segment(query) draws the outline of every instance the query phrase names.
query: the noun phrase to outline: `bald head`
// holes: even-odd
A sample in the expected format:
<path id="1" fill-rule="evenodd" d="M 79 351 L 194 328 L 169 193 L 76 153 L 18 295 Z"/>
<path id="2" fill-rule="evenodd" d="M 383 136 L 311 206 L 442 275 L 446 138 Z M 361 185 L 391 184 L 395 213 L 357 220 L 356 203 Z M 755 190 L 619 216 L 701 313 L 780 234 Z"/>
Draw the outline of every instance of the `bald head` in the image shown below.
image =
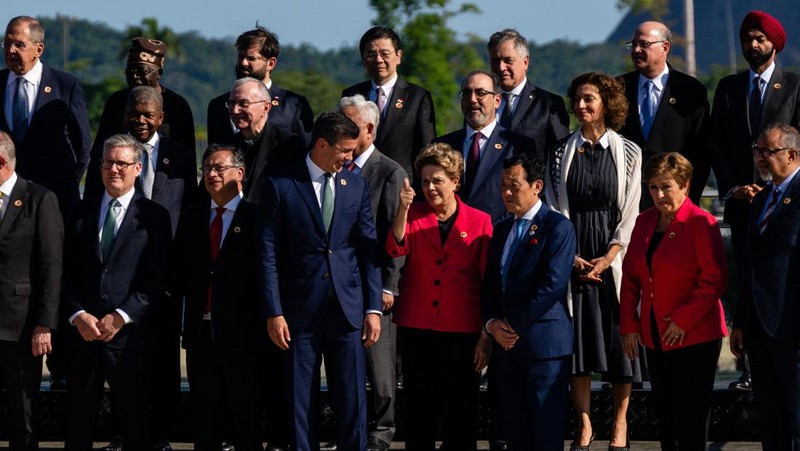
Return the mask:
<path id="1" fill-rule="evenodd" d="M 643 75 L 649 78 L 654 78 L 660 74 L 664 69 L 666 65 L 667 57 L 671 48 L 672 34 L 668 27 L 662 23 L 653 21 L 648 21 L 640 24 L 636 29 L 631 39 L 632 46 L 631 51 L 631 58 L 634 68 Z"/>

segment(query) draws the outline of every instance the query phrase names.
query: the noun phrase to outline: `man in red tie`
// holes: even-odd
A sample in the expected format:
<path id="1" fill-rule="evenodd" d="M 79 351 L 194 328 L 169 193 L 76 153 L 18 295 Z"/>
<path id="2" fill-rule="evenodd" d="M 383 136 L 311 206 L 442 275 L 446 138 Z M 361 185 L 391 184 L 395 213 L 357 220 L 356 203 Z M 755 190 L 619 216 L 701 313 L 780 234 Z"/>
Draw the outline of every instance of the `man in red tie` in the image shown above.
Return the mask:
<path id="1" fill-rule="evenodd" d="M 226 417 L 230 413 L 234 436 L 233 444 L 237 450 L 261 450 L 256 392 L 255 342 L 259 328 L 257 321 L 255 263 L 253 234 L 256 206 L 243 198 L 242 183 L 245 172 L 243 155 L 233 147 L 213 145 L 205 151 L 202 164 L 203 183 L 211 198 L 209 202 L 201 202 L 182 213 L 176 237 L 177 294 L 185 297 L 183 346 L 186 350 L 186 365 L 190 389 L 195 449 L 220 451 L 222 440 L 220 425 L 227 424 Z"/>

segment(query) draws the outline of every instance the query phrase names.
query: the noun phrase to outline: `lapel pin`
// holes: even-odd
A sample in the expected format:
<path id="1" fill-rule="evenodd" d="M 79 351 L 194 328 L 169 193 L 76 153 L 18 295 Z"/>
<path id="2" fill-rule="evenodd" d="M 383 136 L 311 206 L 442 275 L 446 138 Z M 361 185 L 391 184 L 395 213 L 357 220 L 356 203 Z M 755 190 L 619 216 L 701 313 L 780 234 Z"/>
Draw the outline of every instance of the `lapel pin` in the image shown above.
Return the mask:
<path id="1" fill-rule="evenodd" d="M 677 101 L 674 97 L 670 97 L 668 101 L 669 103 L 669 104 L 673 105 L 677 103 Z"/>
<path id="2" fill-rule="evenodd" d="M 171 161 L 167 158 L 163 158 L 162 161 L 165 165 L 168 165 L 170 162 Z"/>
<path id="3" fill-rule="evenodd" d="M 497 143 L 494 145 L 495 149 L 500 150 L 504 147 L 503 146 L 501 143 Z"/>
<path id="4" fill-rule="evenodd" d="M 49 86 L 45 86 L 44 91 L 46 93 L 50 93 L 52 90 L 53 89 Z"/>
<path id="5" fill-rule="evenodd" d="M 784 198 L 783 203 L 785 205 L 789 205 L 791 203 L 791 199 L 789 197 L 785 197 L 787 198 Z"/>
<path id="6" fill-rule="evenodd" d="M 528 235 L 530 236 L 534 236 L 535 232 L 538 230 L 538 226 L 536 224 L 532 224 L 534 225 L 531 225 Z"/>
<path id="7" fill-rule="evenodd" d="M 466 238 L 468 236 L 467 232 L 461 232 L 460 235 L 461 238 Z"/>
<path id="8" fill-rule="evenodd" d="M 583 146 L 579 146 L 577 150 L 579 152 L 577 153 L 583 154 L 585 152 L 585 148 Z"/>
<path id="9" fill-rule="evenodd" d="M 670 238 L 674 238 L 675 236 L 675 232 L 670 232 L 669 237 Z"/>
<path id="10" fill-rule="evenodd" d="M 274 106 L 278 106 L 279 104 L 279 98 L 277 97 L 273 97 L 271 104 Z"/>
<path id="11" fill-rule="evenodd" d="M 239 233 L 241 232 L 241 228 L 239 226 L 235 226 L 233 229 L 234 233 Z"/>
<path id="12" fill-rule="evenodd" d="M 343 178 L 340 179 L 340 183 L 342 186 L 346 186 L 347 185 L 347 181 Z"/>
<path id="13" fill-rule="evenodd" d="M 400 98 L 398 98 L 396 104 L 395 102 L 395 107 L 398 109 L 402 109 L 403 107 L 404 99 Z"/>
<path id="14" fill-rule="evenodd" d="M 535 238 L 532 238 L 529 242 L 530 245 L 536 245 L 538 243 L 538 239 L 534 237 Z"/>
<path id="15" fill-rule="evenodd" d="M 782 84 L 780 83 L 775 83 L 773 86 L 774 89 L 776 90 L 780 90 L 782 88 Z"/>
<path id="16" fill-rule="evenodd" d="M 18 207 L 22 206 L 23 202 L 20 200 L 16 200 L 14 203 L 15 206 Z"/>

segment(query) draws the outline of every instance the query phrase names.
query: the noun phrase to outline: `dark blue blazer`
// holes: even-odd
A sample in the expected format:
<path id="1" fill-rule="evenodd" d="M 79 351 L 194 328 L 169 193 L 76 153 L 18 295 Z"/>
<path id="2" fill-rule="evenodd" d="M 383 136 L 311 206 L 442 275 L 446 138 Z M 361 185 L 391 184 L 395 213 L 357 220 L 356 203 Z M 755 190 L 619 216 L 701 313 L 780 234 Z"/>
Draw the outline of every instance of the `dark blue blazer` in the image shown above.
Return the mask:
<path id="1" fill-rule="evenodd" d="M 272 105 L 268 117 L 268 123 L 285 131 L 300 136 L 307 147 L 310 143 L 313 120 L 313 111 L 306 97 L 280 87 L 273 82 L 272 86 L 269 90 L 272 100 Z M 228 91 L 209 101 L 207 109 L 207 128 L 208 143 L 231 144 L 235 143 L 233 126 L 230 120 L 229 111 L 225 104 L 230 96 Z"/>
<path id="2" fill-rule="evenodd" d="M 569 117 L 562 97 L 538 87 L 528 80 L 521 93 L 511 121 L 509 129 L 521 135 L 531 138 L 535 145 L 531 151 L 545 163 L 548 150 L 559 140 L 569 135 Z"/>
<path id="3" fill-rule="evenodd" d="M 382 310 L 381 291 L 380 258 L 367 183 L 364 178 L 345 170 L 337 174 L 335 180 L 336 185 L 334 211 L 329 234 L 324 229 L 320 207 L 304 160 L 267 179 L 259 208 L 258 220 L 260 260 L 259 277 L 263 318 L 284 315 L 291 332 L 314 330 L 319 327 L 327 302 L 329 290 L 333 291 L 351 327 L 360 329 L 367 309 Z"/>
<path id="4" fill-rule="evenodd" d="M 573 328 L 567 305 L 567 292 L 576 249 L 576 237 L 573 225 L 568 218 L 543 206 L 533 219 L 531 229 L 533 235 L 527 234 L 511 258 L 507 277 L 506 290 L 502 289 L 500 268 L 503 249 L 513 223 L 513 218 L 507 218 L 495 227 L 490 249 L 487 269 L 482 289 L 482 309 L 484 321 L 494 318 L 501 319 L 506 318 L 508 323 L 521 336 L 513 350 L 534 359 L 545 359 L 565 356 L 573 353 Z"/>
<path id="5" fill-rule="evenodd" d="M 15 142 L 17 162 L 16 170 L 20 177 L 43 186 L 54 192 L 58 199 L 61 211 L 66 214 L 80 198 L 79 186 L 89 161 L 90 142 L 90 130 L 84 94 L 79 81 L 71 75 L 51 68 L 44 65 L 41 82 L 27 133 L 22 142 Z M 9 76 L 9 70 L 5 69 L 0 72 L 0 130 L 7 132 L 12 136 L 10 118 L 6 118 L 4 112 L 6 84 Z"/>
<path id="6" fill-rule="evenodd" d="M 750 209 L 749 226 L 745 249 L 744 266 L 742 270 L 742 283 L 739 300 L 734 321 L 734 327 L 743 328 L 746 333 L 753 324 L 753 320 L 759 321 L 764 330 L 774 338 L 785 341 L 795 346 L 800 338 L 800 302 L 800 249 L 798 239 L 800 232 L 800 173 L 794 177 L 782 199 L 777 205 L 763 234 L 759 232 L 757 221 L 765 205 L 771 195 L 771 190 L 765 188 L 756 196 Z"/>
<path id="7" fill-rule="evenodd" d="M 99 231 L 100 197 L 85 199 L 77 204 L 67 227 L 62 309 L 62 313 L 68 318 L 82 309 L 99 318 L 119 308 L 131 317 L 132 323 L 123 327 L 108 345 L 112 347 L 142 346 L 151 341 L 148 332 L 153 325 L 147 313 L 155 303 L 164 302 L 171 236 L 169 213 L 155 202 L 147 199 L 137 192 L 131 202 L 119 228 L 107 261 L 103 261 L 99 245 Z"/>
<path id="8" fill-rule="evenodd" d="M 506 210 L 500 188 L 500 184 L 503 168 L 503 160 L 509 158 L 517 152 L 532 152 L 535 145 L 532 139 L 517 134 L 497 124 L 486 144 L 474 180 L 462 180 L 458 194 L 466 204 L 489 214 L 493 223 L 506 216 Z M 441 142 L 449 145 L 458 152 L 462 152 L 466 136 L 466 129 L 462 129 L 434 139 L 434 142 Z"/>

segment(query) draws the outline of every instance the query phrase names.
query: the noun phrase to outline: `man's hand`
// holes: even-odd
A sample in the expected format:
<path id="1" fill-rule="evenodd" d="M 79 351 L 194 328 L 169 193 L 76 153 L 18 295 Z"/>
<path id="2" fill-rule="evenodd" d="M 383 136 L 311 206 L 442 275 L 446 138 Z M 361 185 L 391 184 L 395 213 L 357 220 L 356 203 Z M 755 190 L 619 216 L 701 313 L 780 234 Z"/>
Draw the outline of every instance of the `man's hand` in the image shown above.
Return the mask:
<path id="1" fill-rule="evenodd" d="M 386 313 L 387 312 L 393 307 L 394 301 L 394 295 L 390 293 L 383 292 L 382 295 L 382 312 Z"/>
<path id="2" fill-rule="evenodd" d="M 287 350 L 291 341 L 291 337 L 287 323 L 283 315 L 272 317 L 267 319 L 267 327 L 269 336 L 272 342 L 282 350 Z"/>
<path id="3" fill-rule="evenodd" d="M 476 373 L 479 373 L 489 364 L 491 356 L 491 338 L 484 333 L 481 333 L 474 350 L 474 369 Z"/>
<path id="4" fill-rule="evenodd" d="M 376 313 L 369 313 L 365 315 L 361 338 L 364 348 L 368 348 L 378 341 L 381 330 L 381 323 L 380 325 L 381 316 Z"/>
<path id="5" fill-rule="evenodd" d="M 98 321 L 96 317 L 86 312 L 82 312 L 74 318 L 73 323 L 77 328 L 82 338 L 86 341 L 92 341 L 100 339 L 101 333 L 98 327 Z"/>
<path id="6" fill-rule="evenodd" d="M 490 321 L 487 327 L 489 332 L 495 340 L 503 349 L 507 351 L 511 349 L 519 338 L 519 336 L 507 322 L 506 320 L 495 319 Z"/>
<path id="7" fill-rule="evenodd" d="M 125 321 L 118 312 L 115 311 L 106 315 L 97 322 L 97 328 L 101 335 L 100 335 L 99 339 L 105 342 L 111 341 L 114 337 L 125 324 Z"/>
<path id="8" fill-rule="evenodd" d="M 52 351 L 51 338 L 51 332 L 50 328 L 39 326 L 34 328 L 31 342 L 32 350 L 32 355 L 36 357 L 46 354 L 48 354 Z"/>
<path id="9" fill-rule="evenodd" d="M 738 358 L 743 358 L 745 350 L 744 343 L 744 334 L 743 329 L 739 328 L 733 328 L 730 335 L 729 340 L 729 344 L 731 352 Z"/>
<path id="10" fill-rule="evenodd" d="M 756 184 L 750 184 L 737 187 L 732 193 L 731 195 L 734 199 L 743 200 L 747 200 L 749 204 L 758 192 L 764 189 Z"/>

